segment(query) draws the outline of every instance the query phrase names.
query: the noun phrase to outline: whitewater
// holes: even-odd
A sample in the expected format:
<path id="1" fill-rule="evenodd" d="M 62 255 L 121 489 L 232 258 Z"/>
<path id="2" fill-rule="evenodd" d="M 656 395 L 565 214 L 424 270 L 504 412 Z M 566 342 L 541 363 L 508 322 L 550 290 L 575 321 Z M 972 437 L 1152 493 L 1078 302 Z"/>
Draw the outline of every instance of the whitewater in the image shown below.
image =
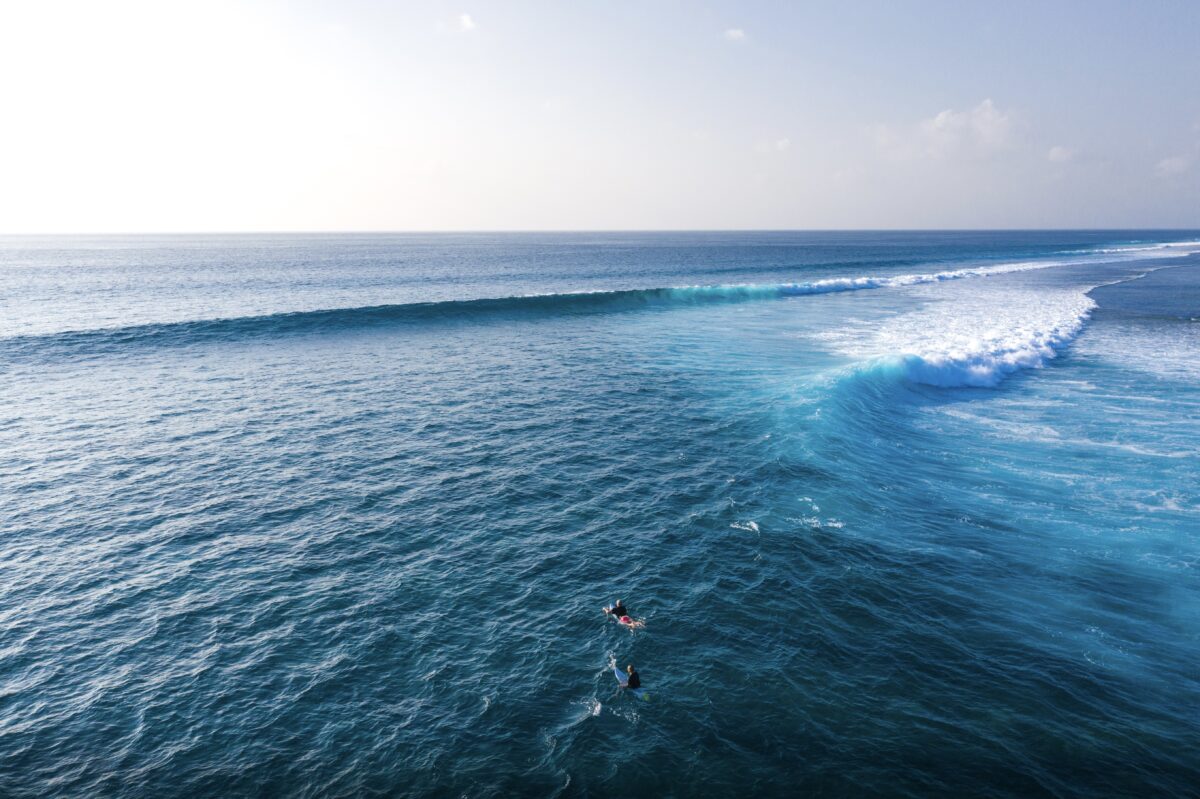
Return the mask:
<path id="1" fill-rule="evenodd" d="M 0 795 L 554 795 L 1185 795 L 1198 783 L 1200 542 L 1200 371 L 1200 233 L 1193 231 L 221 235 L 0 238 L 0 685 Z M 610 669 L 635 662 L 652 702 L 623 696 Z M 647 626 L 630 632 L 599 612 L 620 597 Z"/>

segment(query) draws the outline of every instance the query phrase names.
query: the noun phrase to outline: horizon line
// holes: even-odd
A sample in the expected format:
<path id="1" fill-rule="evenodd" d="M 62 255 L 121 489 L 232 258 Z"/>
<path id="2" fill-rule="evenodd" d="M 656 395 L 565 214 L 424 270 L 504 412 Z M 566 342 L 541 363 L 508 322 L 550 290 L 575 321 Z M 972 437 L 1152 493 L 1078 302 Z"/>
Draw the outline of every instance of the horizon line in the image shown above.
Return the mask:
<path id="1" fill-rule="evenodd" d="M 1086 232 L 1200 232 L 1200 223 L 1193 227 L 1015 227 L 889 227 L 867 228 L 838 227 L 824 228 L 566 228 L 397 229 L 289 229 L 110 231 L 0 232 L 0 238 L 111 236 L 188 236 L 281 235 L 486 235 L 509 234 L 608 234 L 653 233 L 921 233 Z"/>

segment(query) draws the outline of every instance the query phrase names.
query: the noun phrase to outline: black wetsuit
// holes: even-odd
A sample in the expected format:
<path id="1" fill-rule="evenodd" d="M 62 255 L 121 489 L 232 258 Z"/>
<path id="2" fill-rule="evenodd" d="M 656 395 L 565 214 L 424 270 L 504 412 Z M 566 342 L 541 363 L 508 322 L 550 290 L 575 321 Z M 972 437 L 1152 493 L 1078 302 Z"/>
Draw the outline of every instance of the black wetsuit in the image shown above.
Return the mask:
<path id="1" fill-rule="evenodd" d="M 631 689 L 636 689 L 641 687 L 639 674 L 635 671 L 627 673 L 627 687 Z"/>
<path id="2" fill-rule="evenodd" d="M 617 604 L 611 609 L 611 613 L 618 618 L 629 615 L 629 614 L 626 608 L 623 604 Z"/>

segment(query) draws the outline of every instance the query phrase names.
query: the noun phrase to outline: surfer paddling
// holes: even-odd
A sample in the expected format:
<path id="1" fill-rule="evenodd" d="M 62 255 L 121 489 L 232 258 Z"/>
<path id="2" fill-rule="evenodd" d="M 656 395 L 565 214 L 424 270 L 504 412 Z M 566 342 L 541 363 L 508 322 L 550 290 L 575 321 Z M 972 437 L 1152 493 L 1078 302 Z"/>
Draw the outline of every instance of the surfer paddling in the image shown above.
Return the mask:
<path id="1" fill-rule="evenodd" d="M 639 620 L 634 620 L 630 615 L 622 600 L 618 598 L 612 607 L 606 607 L 603 609 L 606 614 L 615 617 L 620 624 L 636 629 L 644 627 L 645 623 Z"/>

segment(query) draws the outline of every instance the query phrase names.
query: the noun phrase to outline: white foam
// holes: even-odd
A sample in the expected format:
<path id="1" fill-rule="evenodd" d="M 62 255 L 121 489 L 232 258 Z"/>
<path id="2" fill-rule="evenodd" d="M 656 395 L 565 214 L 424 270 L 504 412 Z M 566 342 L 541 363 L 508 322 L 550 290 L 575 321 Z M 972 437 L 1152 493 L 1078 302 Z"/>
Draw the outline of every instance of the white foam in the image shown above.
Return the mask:
<path id="1" fill-rule="evenodd" d="M 1195 250 L 1200 247 L 1200 241 L 1181 241 L 1177 242 L 1169 242 L 1146 245 L 1132 245 L 1104 248 L 1095 248 L 1076 250 L 1070 252 L 1084 254 L 1126 254 L 1135 255 L 1140 253 L 1182 250 Z M 1186 255 L 1190 252 L 1183 252 L 1175 253 L 1171 254 Z"/>
<path id="2" fill-rule="evenodd" d="M 1014 262 L 984 267 L 974 267 L 930 273 L 921 273 L 887 276 L 869 276 L 832 278 L 800 283 L 771 285 L 739 284 L 683 287 L 657 290 L 670 293 L 678 299 L 687 297 L 699 299 L 707 296 L 750 299 L 774 296 L 802 296 L 884 288 L 898 288 L 993 276 L 1065 266 L 1072 266 L 1113 261 L 1108 255 L 1125 255 L 1120 261 L 1170 257 L 1184 257 L 1200 251 L 1200 241 L 1182 241 L 1143 246 L 1082 250 L 1077 253 L 1089 257 L 1054 260 Z"/>
<path id="3" fill-rule="evenodd" d="M 850 278 L 834 278 L 804 283 L 781 285 L 777 287 L 780 293 L 786 296 L 816 294 L 879 288 L 895 288 L 1045 269 L 1063 266 L 1074 266 L 1113 260 L 1091 258 L 1018 262 L 937 272 L 889 276 L 869 276 Z M 1150 246 L 1134 246 L 1102 249 L 1080 250 L 1078 254 L 1095 256 L 1116 254 L 1128 256 L 1124 260 L 1137 260 L 1166 257 L 1184 257 L 1200 251 L 1200 241 L 1181 241 L 1157 244 Z M 750 288 L 730 286 L 713 288 Z"/>
<path id="4" fill-rule="evenodd" d="M 1100 357 L 1129 369 L 1155 376 L 1160 379 L 1193 382 L 1200 380 L 1200 359 L 1196 358 L 1200 350 L 1200 326 L 1193 324 L 1177 324 L 1168 326 L 1155 326 L 1125 325 L 1118 330 L 1097 330 L 1084 347 L 1085 352 L 1095 357 Z M 1153 400 L 1146 398 L 1138 401 L 1144 404 Z"/>
<path id="5" fill-rule="evenodd" d="M 1045 315 L 1033 314 L 1027 319 L 1016 320 L 1011 328 L 993 328 L 978 335 L 962 329 L 948 331 L 936 340 L 904 352 L 901 358 L 907 379 L 916 382 L 939 386 L 993 386 L 1018 369 L 1040 368 L 1078 335 L 1095 304 L 1090 298 L 1083 296 L 1074 302 L 1067 302 Z"/>
<path id="6" fill-rule="evenodd" d="M 916 296 L 930 301 L 919 309 L 888 318 L 877 326 L 847 320 L 843 325 L 817 335 L 860 364 L 859 369 L 897 373 L 909 381 L 931 385 L 993 387 L 1017 370 L 1042 368 L 1079 335 L 1096 304 L 1085 292 L 1094 286 L 1024 288 L 1010 281 L 986 282 L 916 289 Z M 1117 260 L 1130 261 L 1189 255 L 1200 250 L 1200 241 L 1184 241 L 1159 244 L 1084 251 L 1090 257 L 1053 261 L 1037 261 L 887 278 L 839 279 L 808 284 L 811 290 L 850 290 L 857 288 L 920 286 L 978 277 Z"/>
<path id="7" fill-rule="evenodd" d="M 1010 273 L 1042 269 L 1069 264 L 1063 261 L 1009 263 L 985 268 L 969 268 L 931 273 L 924 273 L 882 277 L 833 278 L 805 283 L 780 285 L 778 291 L 786 296 L 814 294 L 880 288 L 896 288 L 971 278 L 985 277 Z"/>
<path id="8" fill-rule="evenodd" d="M 933 302 L 917 310 L 888 318 L 865 339 L 843 341 L 841 349 L 873 370 L 898 371 L 905 379 L 918 383 L 944 387 L 961 386 L 992 387 L 1017 370 L 1042 367 L 1078 335 L 1096 304 L 1080 289 L 1024 288 L 1007 285 L 990 286 L 985 291 L 974 285 L 957 291 L 939 290 Z"/>

